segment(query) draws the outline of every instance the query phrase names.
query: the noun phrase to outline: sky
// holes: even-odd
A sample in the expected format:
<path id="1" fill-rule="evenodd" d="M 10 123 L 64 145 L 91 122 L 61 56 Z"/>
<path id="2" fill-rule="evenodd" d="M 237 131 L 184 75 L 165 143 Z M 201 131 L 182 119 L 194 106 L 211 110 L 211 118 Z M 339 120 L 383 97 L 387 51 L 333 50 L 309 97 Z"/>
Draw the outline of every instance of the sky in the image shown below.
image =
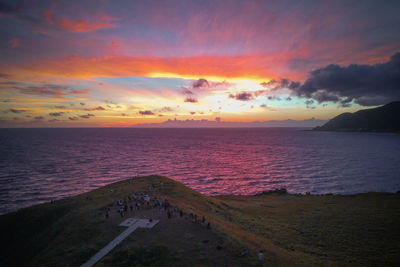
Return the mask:
<path id="1" fill-rule="evenodd" d="M 0 127 L 124 127 L 138 124 L 163 122 L 169 119 L 188 120 L 219 120 L 233 122 L 245 122 L 279 120 L 306 120 L 311 118 L 326 120 L 344 112 L 351 112 L 384 104 L 400 99 L 400 1 L 301 1 L 297 0 L 281 1 L 203 1 L 104 1 L 0 1 Z"/>

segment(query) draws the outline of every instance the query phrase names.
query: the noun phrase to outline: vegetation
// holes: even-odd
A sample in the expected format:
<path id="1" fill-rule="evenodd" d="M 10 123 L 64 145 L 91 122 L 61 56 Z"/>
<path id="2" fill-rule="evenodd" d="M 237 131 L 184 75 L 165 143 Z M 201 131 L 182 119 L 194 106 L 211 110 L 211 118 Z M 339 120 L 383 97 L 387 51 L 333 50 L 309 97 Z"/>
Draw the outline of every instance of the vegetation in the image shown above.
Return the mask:
<path id="1" fill-rule="evenodd" d="M 200 224 L 193 223 L 187 216 L 180 217 L 176 214 L 171 220 L 165 214 L 153 209 L 134 212 L 135 216 L 153 218 L 160 217 L 160 223 L 152 229 L 139 229 L 133 233 L 96 265 L 101 266 L 214 266 L 255 266 L 260 264 L 255 256 L 259 250 L 263 250 L 265 257 L 264 264 L 270 266 L 304 265 L 310 266 L 349 265 L 400 266 L 400 214 L 398 210 L 400 202 L 400 194 L 371 193 L 346 196 L 334 195 L 292 195 L 283 190 L 268 192 L 255 196 L 221 196 L 213 197 L 205 196 L 170 179 L 158 176 L 148 176 L 116 183 L 70 198 L 26 208 L 0 217 L 2 252 L 0 266 L 78 266 L 83 263 L 125 229 L 117 225 L 126 218 L 121 218 L 117 212 L 111 212 L 108 219 L 104 217 L 107 207 L 113 208 L 113 200 L 125 198 L 130 192 L 147 193 L 151 196 L 169 200 L 172 205 L 188 213 L 191 207 L 200 219 L 203 215 L 211 224 L 211 231 Z M 240 254 L 243 247 L 249 248 L 249 254 L 243 258 Z"/>

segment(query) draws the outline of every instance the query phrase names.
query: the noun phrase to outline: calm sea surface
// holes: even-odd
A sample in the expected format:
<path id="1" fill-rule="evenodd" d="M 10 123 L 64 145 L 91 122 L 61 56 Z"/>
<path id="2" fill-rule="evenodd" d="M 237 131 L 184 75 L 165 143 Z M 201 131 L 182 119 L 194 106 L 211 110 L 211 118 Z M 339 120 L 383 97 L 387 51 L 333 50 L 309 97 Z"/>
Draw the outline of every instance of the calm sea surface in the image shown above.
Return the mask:
<path id="1" fill-rule="evenodd" d="M 202 129 L 106 129 L 0 129 L 0 213 L 4 213 L 23 207 L 57 198 L 62 198 L 100 187 L 109 183 L 139 175 L 159 174 L 175 179 L 196 190 L 209 195 L 222 194 L 253 194 L 266 190 L 285 187 L 290 193 L 336 193 L 345 194 L 374 191 L 395 192 L 400 190 L 400 135 L 387 133 L 345 133 L 304 131 L 300 129 L 280 128 Z"/>

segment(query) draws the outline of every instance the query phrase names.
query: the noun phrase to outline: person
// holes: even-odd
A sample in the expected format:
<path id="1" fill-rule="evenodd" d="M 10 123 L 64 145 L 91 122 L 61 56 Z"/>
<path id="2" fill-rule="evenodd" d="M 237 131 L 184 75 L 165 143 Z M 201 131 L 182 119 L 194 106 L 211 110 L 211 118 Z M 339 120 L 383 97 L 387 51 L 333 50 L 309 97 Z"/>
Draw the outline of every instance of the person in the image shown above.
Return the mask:
<path id="1" fill-rule="evenodd" d="M 133 206 L 131 204 L 130 206 L 130 210 L 132 213 L 133 209 Z"/>
<path id="2" fill-rule="evenodd" d="M 166 198 L 164 202 L 165 206 L 165 210 L 169 209 L 170 205 L 169 201 L 168 201 Z"/>
<path id="3" fill-rule="evenodd" d="M 167 213 L 168 219 L 172 218 L 171 217 L 171 213 L 169 209 Z"/>
<path id="4" fill-rule="evenodd" d="M 124 217 L 124 208 L 121 206 L 119 210 L 121 217 L 121 218 Z"/>
<path id="5" fill-rule="evenodd" d="M 147 205 L 149 205 L 150 199 L 150 197 L 146 194 L 143 198 Z"/>
<path id="6" fill-rule="evenodd" d="M 180 217 L 183 217 L 183 212 L 184 211 L 180 210 Z"/>
<path id="7" fill-rule="evenodd" d="M 109 216 L 109 212 L 107 210 L 105 216 L 108 220 Z"/>
<path id="8" fill-rule="evenodd" d="M 207 229 L 211 229 L 210 222 L 208 222 L 207 225 Z"/>
<path id="9" fill-rule="evenodd" d="M 260 261 L 264 261 L 264 255 L 261 250 L 260 252 L 259 250 L 258 257 L 259 262 Z"/>
<path id="10" fill-rule="evenodd" d="M 204 215 L 203 217 L 202 215 L 202 221 L 201 221 L 204 226 L 206 220 Z"/>
<path id="11" fill-rule="evenodd" d="M 190 217 L 193 218 L 193 208 L 190 208 Z"/>

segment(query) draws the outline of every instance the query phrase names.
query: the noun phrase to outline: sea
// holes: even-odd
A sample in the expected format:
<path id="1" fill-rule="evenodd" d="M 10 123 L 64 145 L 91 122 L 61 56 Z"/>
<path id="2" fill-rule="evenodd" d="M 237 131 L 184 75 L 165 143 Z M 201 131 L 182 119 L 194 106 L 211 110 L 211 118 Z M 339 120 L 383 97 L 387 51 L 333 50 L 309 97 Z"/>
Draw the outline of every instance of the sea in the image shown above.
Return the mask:
<path id="1" fill-rule="evenodd" d="M 102 128 L 72 128 L 56 129 L 0 129 L 0 215 L 28 206 L 75 195 L 118 181 L 134 177 L 156 174 L 171 178 L 207 195 L 235 194 L 248 195 L 255 194 L 268 190 L 286 188 L 289 193 L 334 194 L 349 194 L 369 192 L 396 192 L 400 190 L 400 134 L 389 133 L 335 132 L 321 132 L 311 131 L 305 128 L 212 128 L 168 129 Z"/>

